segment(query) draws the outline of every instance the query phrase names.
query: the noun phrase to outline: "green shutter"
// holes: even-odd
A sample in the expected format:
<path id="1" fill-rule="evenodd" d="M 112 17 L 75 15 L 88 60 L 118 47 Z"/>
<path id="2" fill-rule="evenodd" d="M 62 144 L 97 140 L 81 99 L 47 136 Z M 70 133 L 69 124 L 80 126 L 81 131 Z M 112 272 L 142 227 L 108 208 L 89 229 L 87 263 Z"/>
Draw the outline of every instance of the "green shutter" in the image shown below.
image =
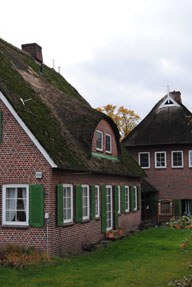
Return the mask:
<path id="1" fill-rule="evenodd" d="M 29 190 L 29 222 L 30 226 L 37 227 L 43 227 L 44 223 L 44 208 L 43 195 L 44 191 L 43 189 L 43 185 L 39 185 L 38 184 L 34 185 L 30 185 Z"/>
<path id="2" fill-rule="evenodd" d="M 122 186 L 121 189 L 121 207 L 122 213 L 125 213 L 125 186 Z"/>
<path id="3" fill-rule="evenodd" d="M 0 110 L 0 143 L 2 140 L 2 112 Z"/>
<path id="4" fill-rule="evenodd" d="M 102 186 L 101 195 L 101 200 L 102 198 L 101 207 L 101 230 L 103 233 L 106 232 L 107 225 L 106 218 L 107 220 L 106 213 L 106 186 L 104 185 Z"/>
<path id="5" fill-rule="evenodd" d="M 118 224 L 118 186 L 114 186 L 114 198 L 113 196 L 114 200 L 114 228 L 117 229 L 118 229 L 119 225 Z"/>
<path id="6" fill-rule="evenodd" d="M 175 216 L 181 216 L 182 211 L 181 204 L 181 200 L 177 199 L 179 200 L 175 200 L 172 202 L 174 202 Z"/>
<path id="7" fill-rule="evenodd" d="M 75 220 L 77 223 L 82 222 L 82 215 L 83 217 L 82 210 L 82 187 L 81 185 L 77 185 L 76 187 L 75 200 L 76 198 L 75 203 Z"/>
<path id="8" fill-rule="evenodd" d="M 58 184 L 57 187 L 57 226 L 62 226 L 63 224 L 63 186 L 62 184 Z"/>
<path id="9" fill-rule="evenodd" d="M 137 187 L 137 210 L 140 210 L 141 208 L 141 189 L 138 185 Z"/>
<path id="10" fill-rule="evenodd" d="M 91 211 L 90 215 L 91 219 L 94 219 L 95 217 L 95 185 L 92 185 L 91 188 Z"/>
<path id="11" fill-rule="evenodd" d="M 135 193 L 134 186 L 130 186 L 130 209 L 132 212 L 135 211 Z"/>

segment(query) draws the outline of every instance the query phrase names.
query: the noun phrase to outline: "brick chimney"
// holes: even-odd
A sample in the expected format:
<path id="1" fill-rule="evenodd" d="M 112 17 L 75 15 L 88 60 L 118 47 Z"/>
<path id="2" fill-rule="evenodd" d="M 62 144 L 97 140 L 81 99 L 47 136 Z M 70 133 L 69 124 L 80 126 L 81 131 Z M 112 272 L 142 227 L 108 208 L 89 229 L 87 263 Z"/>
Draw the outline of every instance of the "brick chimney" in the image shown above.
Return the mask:
<path id="1" fill-rule="evenodd" d="M 22 46 L 22 50 L 29 53 L 32 57 L 40 63 L 44 62 L 43 61 L 42 53 L 42 49 L 38 44 L 34 43 L 29 43 L 31 44 L 23 44 Z"/>
<path id="2" fill-rule="evenodd" d="M 171 94 L 171 96 L 176 102 L 181 103 L 182 103 L 181 96 L 181 92 L 179 91 L 173 91 L 169 93 Z"/>

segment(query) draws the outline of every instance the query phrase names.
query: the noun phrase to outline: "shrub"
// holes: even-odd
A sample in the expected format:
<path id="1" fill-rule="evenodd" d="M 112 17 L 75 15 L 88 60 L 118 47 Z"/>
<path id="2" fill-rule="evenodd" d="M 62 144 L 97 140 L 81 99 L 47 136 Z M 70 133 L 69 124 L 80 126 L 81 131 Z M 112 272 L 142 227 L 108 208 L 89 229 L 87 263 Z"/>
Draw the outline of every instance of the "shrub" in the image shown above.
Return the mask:
<path id="1" fill-rule="evenodd" d="M 183 279 L 171 281 L 168 286 L 177 287 L 192 287 L 192 276 L 188 276 L 190 277 L 184 277 Z"/>
<path id="2" fill-rule="evenodd" d="M 0 264 L 6 266 L 8 266 L 16 268 L 25 268 L 30 265 L 37 264 L 44 262 L 48 259 L 47 258 L 46 254 L 34 249 L 33 247 L 29 247 L 13 245 L 9 245 L 0 251 Z"/>

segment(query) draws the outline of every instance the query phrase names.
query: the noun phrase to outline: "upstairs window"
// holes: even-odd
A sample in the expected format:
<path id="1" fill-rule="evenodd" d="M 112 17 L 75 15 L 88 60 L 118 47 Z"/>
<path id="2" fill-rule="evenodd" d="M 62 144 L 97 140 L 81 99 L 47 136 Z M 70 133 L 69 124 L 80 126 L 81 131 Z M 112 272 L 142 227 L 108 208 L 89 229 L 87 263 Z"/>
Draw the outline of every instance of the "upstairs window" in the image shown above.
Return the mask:
<path id="1" fill-rule="evenodd" d="M 101 151 L 103 151 L 103 132 L 102 132 L 98 130 L 96 132 L 96 150 Z"/>
<path id="2" fill-rule="evenodd" d="M 150 153 L 148 152 L 140 152 L 139 155 L 139 165 L 144 169 L 150 168 Z"/>
<path id="3" fill-rule="evenodd" d="M 155 152 L 155 168 L 165 168 L 166 166 L 166 152 Z"/>
<path id="4" fill-rule="evenodd" d="M 112 153 L 112 144 L 111 135 L 109 134 L 105 134 L 105 147 L 106 153 Z"/>
<path id="5" fill-rule="evenodd" d="M 183 151 L 172 151 L 172 167 L 175 168 L 182 168 L 183 166 Z"/>
<path id="6" fill-rule="evenodd" d="M 192 167 L 192 150 L 189 150 L 188 154 L 189 158 L 189 167 Z"/>

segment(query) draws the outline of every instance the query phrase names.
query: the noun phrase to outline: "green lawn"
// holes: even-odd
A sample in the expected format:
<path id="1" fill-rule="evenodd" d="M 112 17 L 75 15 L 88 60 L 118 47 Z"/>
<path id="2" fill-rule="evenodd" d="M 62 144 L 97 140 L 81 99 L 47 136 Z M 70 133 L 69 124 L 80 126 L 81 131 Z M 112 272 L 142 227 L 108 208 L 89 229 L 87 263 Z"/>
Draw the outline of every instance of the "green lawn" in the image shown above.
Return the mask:
<path id="1" fill-rule="evenodd" d="M 191 231 L 187 230 L 180 230 L 165 228 L 153 228 L 137 233 L 123 240 L 111 243 L 106 247 L 99 247 L 96 251 L 80 256 L 59 260 L 55 266 L 41 266 L 31 267 L 25 270 L 16 270 L 9 268 L 0 267 L 0 287 L 11 286 L 17 287 L 48 286 L 56 287 L 58 286 L 89 287 L 128 287 L 161 287 L 166 286 L 170 280 L 183 278 L 186 275 L 192 274 L 192 270 L 190 270 L 189 266 L 191 262 L 192 248 L 190 245 L 186 250 L 180 250 L 179 246 L 184 239 L 189 236 Z"/>

